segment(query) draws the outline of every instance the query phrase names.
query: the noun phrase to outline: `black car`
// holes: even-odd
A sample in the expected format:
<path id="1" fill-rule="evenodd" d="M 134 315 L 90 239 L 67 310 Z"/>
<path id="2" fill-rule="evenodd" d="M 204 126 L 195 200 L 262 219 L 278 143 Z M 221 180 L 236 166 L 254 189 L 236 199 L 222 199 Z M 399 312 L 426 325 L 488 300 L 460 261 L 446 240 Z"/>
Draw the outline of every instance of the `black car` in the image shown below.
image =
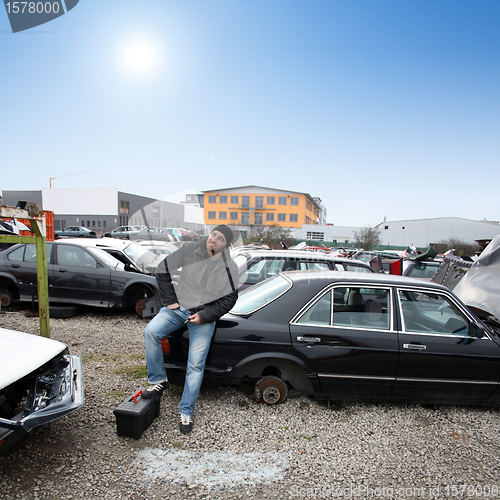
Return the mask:
<path id="1" fill-rule="evenodd" d="M 158 311 L 160 306 L 158 286 L 154 277 L 137 272 L 127 270 L 124 264 L 102 249 L 70 242 L 47 242 L 47 265 L 49 298 L 50 304 L 71 304 L 110 308 L 122 308 L 133 306 L 142 317 L 150 316 Z M 37 298 L 37 277 L 36 244 L 17 244 L 0 252 L 0 293 L 3 307 L 7 306 L 14 301 L 30 302 Z"/>
<path id="2" fill-rule="evenodd" d="M 206 365 L 206 378 L 229 384 L 254 383 L 258 399 L 269 404 L 279 403 L 285 399 L 290 388 L 317 398 L 384 401 L 498 405 L 500 401 L 500 338 L 497 331 L 478 320 L 455 295 L 443 286 L 405 277 L 370 273 L 329 272 L 285 272 L 243 291 L 232 311 L 219 319 Z M 166 370 L 174 382 L 185 370 L 188 338 L 185 330 L 181 335 L 163 343 Z"/>
<path id="3" fill-rule="evenodd" d="M 324 253 L 301 250 L 282 250 L 237 248 L 231 250 L 231 255 L 238 267 L 240 278 L 240 289 L 244 289 L 262 281 L 283 271 L 300 270 L 328 271 L 330 270 L 366 273 L 375 273 L 368 263 Z"/>

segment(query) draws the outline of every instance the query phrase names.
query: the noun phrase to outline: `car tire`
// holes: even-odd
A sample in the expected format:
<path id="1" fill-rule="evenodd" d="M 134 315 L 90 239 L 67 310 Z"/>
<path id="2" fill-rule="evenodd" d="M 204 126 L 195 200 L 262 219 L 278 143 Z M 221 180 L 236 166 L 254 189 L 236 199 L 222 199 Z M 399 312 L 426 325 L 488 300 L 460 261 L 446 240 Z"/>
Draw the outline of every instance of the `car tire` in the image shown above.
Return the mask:
<path id="1" fill-rule="evenodd" d="M 4 308 L 4 307 L 8 307 L 12 304 L 13 298 L 11 293 L 7 291 L 5 291 L 1 293 L 0 298 L 1 307 Z"/>
<path id="2" fill-rule="evenodd" d="M 286 383 L 281 378 L 274 376 L 267 376 L 260 379 L 255 386 L 255 396 L 257 401 L 269 405 L 276 405 L 281 403 L 286 399 L 288 392 Z"/>
<path id="3" fill-rule="evenodd" d="M 49 318 L 71 318 L 76 316 L 79 314 L 79 310 L 78 306 L 74 305 L 62 306 L 55 306 L 49 305 Z"/>

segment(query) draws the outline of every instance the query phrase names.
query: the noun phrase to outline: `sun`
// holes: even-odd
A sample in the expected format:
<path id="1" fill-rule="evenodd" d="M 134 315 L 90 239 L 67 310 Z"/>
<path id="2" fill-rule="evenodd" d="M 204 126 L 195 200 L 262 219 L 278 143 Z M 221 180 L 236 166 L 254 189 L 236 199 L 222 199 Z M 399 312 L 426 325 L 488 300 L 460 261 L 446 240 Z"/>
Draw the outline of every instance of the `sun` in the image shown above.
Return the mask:
<path id="1" fill-rule="evenodd" d="M 125 41 L 121 44 L 120 49 L 119 60 L 122 71 L 128 76 L 132 78 L 136 78 L 145 79 L 153 76 L 159 71 L 161 64 L 161 59 L 158 45 L 150 38 L 142 36 L 136 36 Z"/>

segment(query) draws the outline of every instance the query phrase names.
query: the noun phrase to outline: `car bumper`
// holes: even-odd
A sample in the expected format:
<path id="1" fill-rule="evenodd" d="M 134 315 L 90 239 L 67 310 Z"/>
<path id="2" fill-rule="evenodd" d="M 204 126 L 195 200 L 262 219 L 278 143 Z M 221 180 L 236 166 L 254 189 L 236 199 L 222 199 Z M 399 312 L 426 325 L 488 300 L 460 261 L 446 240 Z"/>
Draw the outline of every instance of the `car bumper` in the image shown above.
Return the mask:
<path id="1" fill-rule="evenodd" d="M 53 421 L 71 413 L 84 405 L 84 392 L 82 363 L 79 355 L 60 354 L 33 374 L 29 375 L 30 379 L 29 389 L 26 404 L 18 414 L 8 419 L 0 417 L 0 453 L 6 449 L 16 441 L 35 428 Z"/>

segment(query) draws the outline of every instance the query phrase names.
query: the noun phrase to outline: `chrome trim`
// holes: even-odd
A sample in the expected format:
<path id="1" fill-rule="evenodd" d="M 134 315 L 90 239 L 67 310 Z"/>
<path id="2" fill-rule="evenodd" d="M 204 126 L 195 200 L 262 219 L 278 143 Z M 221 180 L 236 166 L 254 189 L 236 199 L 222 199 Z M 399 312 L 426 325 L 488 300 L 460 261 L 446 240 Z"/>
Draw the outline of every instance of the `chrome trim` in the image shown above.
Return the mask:
<path id="1" fill-rule="evenodd" d="M 402 331 L 398 333 L 401 335 L 423 336 L 427 336 L 432 338 L 439 337 L 451 338 L 460 339 L 472 339 L 479 340 L 484 339 L 484 337 L 478 338 L 478 337 L 457 335 L 451 334 L 436 333 L 420 332 L 412 332 Z"/>
<path id="2" fill-rule="evenodd" d="M 419 378 L 401 377 L 397 377 L 396 382 L 400 381 L 405 382 L 423 382 L 430 383 L 428 382 L 437 383 L 442 383 L 465 384 L 473 384 L 494 385 L 498 385 L 498 382 L 494 381 L 486 381 L 480 380 L 476 381 L 466 380 L 439 379 Z"/>
<path id="3" fill-rule="evenodd" d="M 340 378 L 345 379 L 349 378 L 353 379 L 370 380 L 382 380 L 395 381 L 397 377 L 391 376 L 366 376 L 362 375 L 344 374 L 335 374 L 317 373 L 318 377 L 333 378 Z"/>
<path id="4" fill-rule="evenodd" d="M 331 328 L 348 328 L 358 330 L 378 330 L 386 332 L 390 332 L 395 331 L 394 326 L 394 308 L 393 293 L 394 285 L 386 284 L 376 284 L 352 282 L 345 281 L 343 282 L 330 283 L 305 304 L 294 316 L 290 321 L 289 324 L 295 324 L 307 326 L 317 326 Z M 390 325 L 388 330 L 374 328 L 352 327 L 332 325 L 323 325 L 303 323 L 296 323 L 307 310 L 310 306 L 328 292 L 333 293 L 333 289 L 337 287 L 351 287 L 362 288 L 381 289 L 389 291 L 388 307 L 390 307 L 389 313 L 390 315 Z M 333 311 L 330 317 L 330 324 L 332 322 Z M 333 301 L 333 296 L 332 298 L 331 304 Z"/>
<path id="5" fill-rule="evenodd" d="M 481 325 L 467 308 L 467 307 L 458 300 L 451 292 L 446 290 L 425 288 L 425 286 L 395 285 L 396 290 L 407 290 L 445 296 L 466 316 L 469 321 L 481 327 Z M 399 293 L 397 293 L 397 296 L 402 326 L 405 331 L 400 333 L 419 333 L 417 332 L 406 332 L 406 327 L 404 319 L 403 311 Z M 466 336 L 464 338 L 477 338 L 479 337 Z M 460 336 L 451 335 L 454 337 L 460 338 Z"/>

